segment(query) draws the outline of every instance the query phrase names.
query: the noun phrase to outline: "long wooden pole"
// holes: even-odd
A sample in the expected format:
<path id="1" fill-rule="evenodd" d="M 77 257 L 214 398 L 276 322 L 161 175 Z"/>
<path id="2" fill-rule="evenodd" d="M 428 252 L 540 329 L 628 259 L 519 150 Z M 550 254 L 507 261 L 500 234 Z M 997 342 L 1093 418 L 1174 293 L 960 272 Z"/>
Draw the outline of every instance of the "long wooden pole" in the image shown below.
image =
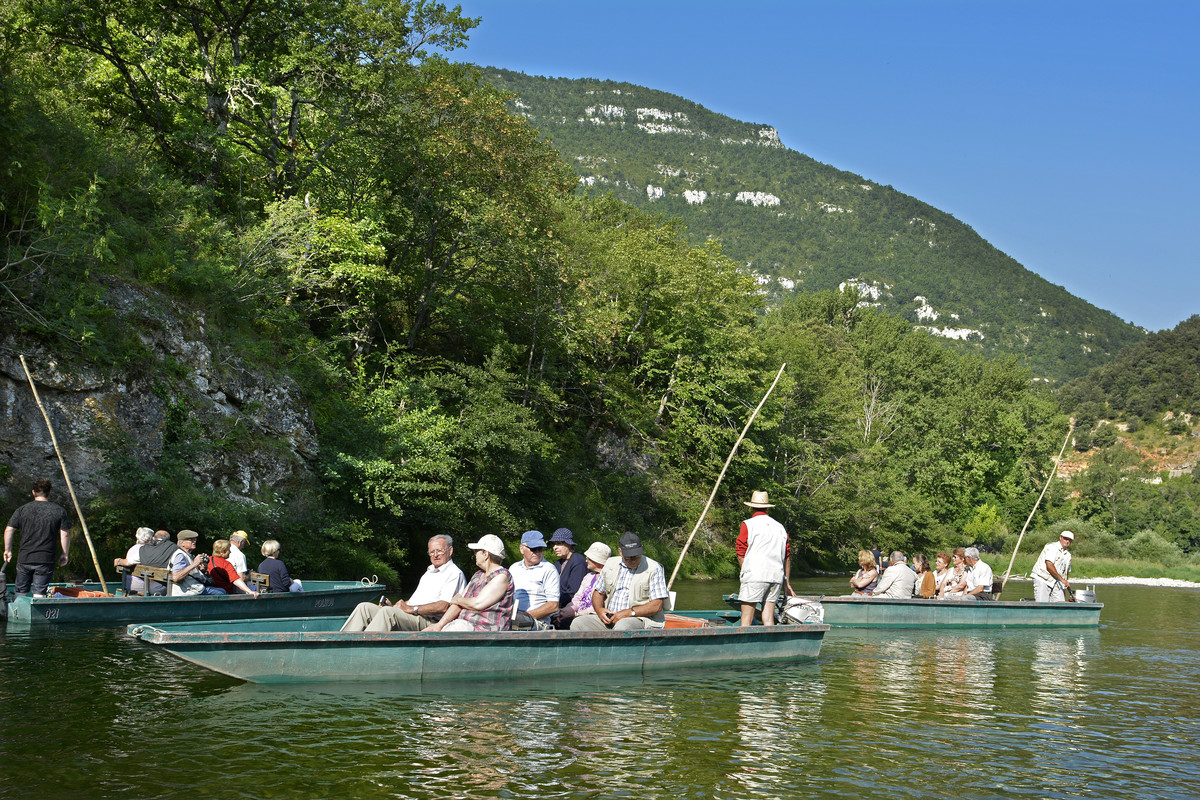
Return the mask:
<path id="1" fill-rule="evenodd" d="M 84 536 L 93 560 L 103 593 L 108 594 L 105 580 L 83 515 L 81 510 L 59 447 L 54 429 L 39 396 L 24 356 L 20 355 L 20 360 L 28 380 L 36 403 L 42 414 L 50 434 L 55 451 L 70 495 L 81 524 Z"/>
<path id="2" fill-rule="evenodd" d="M 1023 527 L 1013 551 L 1008 567 L 1005 572 L 1001 587 L 1001 594 L 1009 579 L 1015 558 L 1027 529 L 1049 486 L 1060 463 L 1064 452 L 1073 432 L 1074 422 L 1072 417 L 1069 426 L 1069 430 L 1040 495 Z M 999 592 L 996 597 L 999 598 Z"/>
<path id="3" fill-rule="evenodd" d="M 750 426 L 780 379 L 786 366 L 785 362 L 780 368 L 775 379 L 750 416 L 734 445 L 718 477 L 706 504 L 694 528 L 681 551 L 668 583 L 668 591 L 671 588 L 680 568 L 685 555 L 701 524 L 713 502 L 722 480 Z"/>

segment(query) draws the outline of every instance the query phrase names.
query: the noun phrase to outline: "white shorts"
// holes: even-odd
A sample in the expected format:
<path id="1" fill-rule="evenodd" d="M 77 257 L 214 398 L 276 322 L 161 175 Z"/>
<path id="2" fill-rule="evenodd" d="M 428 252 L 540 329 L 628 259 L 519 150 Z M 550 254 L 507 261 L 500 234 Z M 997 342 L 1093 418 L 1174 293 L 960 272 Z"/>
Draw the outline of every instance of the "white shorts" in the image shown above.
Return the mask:
<path id="1" fill-rule="evenodd" d="M 750 581 L 741 583 L 738 596 L 739 603 L 757 603 L 761 601 L 768 603 L 776 603 L 780 596 L 781 584 L 777 582 L 768 582 Z"/>

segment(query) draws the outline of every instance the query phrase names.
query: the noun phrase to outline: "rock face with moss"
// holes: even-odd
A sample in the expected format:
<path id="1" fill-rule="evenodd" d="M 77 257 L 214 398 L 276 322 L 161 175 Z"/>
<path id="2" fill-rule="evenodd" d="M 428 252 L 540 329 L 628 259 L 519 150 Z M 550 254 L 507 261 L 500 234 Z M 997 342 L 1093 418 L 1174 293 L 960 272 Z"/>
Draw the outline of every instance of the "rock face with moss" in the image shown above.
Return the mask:
<path id="1" fill-rule="evenodd" d="M 10 335 L 0 345 L 0 459 L 6 503 L 22 502 L 33 479 L 48 476 L 65 495 L 62 475 L 47 428 L 18 357 L 23 353 L 52 426 L 80 503 L 86 504 L 109 489 L 106 474 L 117 452 L 150 471 L 177 440 L 191 439 L 186 454 L 177 452 L 199 484 L 234 501 L 271 507 L 282 494 L 313 485 L 310 464 L 317 454 L 317 440 L 313 418 L 291 378 L 248 368 L 242 359 L 225 354 L 207 335 L 205 320 L 173 301 L 142 288 L 122 284 L 110 287 L 112 306 L 144 346 L 142 363 L 129 371 L 108 373 L 60 359 L 42 348 L 27 349 Z"/>

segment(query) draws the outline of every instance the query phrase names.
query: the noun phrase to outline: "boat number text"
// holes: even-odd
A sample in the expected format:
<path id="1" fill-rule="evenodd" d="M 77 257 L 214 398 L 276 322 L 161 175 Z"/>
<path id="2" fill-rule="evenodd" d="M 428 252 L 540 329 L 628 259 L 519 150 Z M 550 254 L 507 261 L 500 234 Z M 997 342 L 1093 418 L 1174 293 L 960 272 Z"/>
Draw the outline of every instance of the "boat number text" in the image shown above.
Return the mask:
<path id="1" fill-rule="evenodd" d="M 59 617 L 60 609 L 54 608 L 48 609 L 44 612 L 44 618 L 48 620 L 54 620 Z"/>
<path id="2" fill-rule="evenodd" d="M 315 600 L 314 607 L 317 608 L 328 608 L 334 606 L 334 598 L 320 598 Z"/>

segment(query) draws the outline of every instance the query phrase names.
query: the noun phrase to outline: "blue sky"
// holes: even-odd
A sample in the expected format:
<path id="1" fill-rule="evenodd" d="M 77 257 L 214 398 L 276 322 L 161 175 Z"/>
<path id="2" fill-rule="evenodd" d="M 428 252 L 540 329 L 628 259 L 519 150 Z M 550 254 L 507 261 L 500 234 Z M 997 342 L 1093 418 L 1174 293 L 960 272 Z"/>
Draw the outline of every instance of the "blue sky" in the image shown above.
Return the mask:
<path id="1" fill-rule="evenodd" d="M 677 94 L 735 119 L 775 126 L 785 146 L 904 192 L 954 215 L 1029 269 L 1117 316 L 1154 331 L 1173 327 L 1200 309 L 1200 3 L 1096 0 L 728 0 L 606 0 L 602 3 L 534 0 L 462 0 L 462 13 L 482 19 L 466 49 L 449 54 L 452 59 L 554 77 L 590 77 L 630 82 Z"/>

